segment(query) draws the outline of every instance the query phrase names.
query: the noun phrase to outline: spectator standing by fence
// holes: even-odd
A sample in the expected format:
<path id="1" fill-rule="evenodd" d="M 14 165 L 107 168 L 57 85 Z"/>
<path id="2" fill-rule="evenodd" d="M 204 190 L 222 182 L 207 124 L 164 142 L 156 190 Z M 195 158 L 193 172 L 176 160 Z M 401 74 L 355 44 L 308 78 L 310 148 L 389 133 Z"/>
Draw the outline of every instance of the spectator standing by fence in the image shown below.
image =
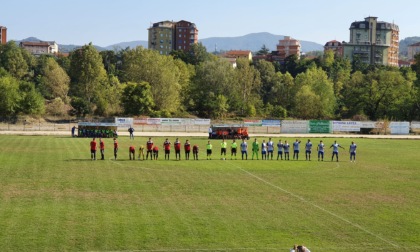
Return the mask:
<path id="1" fill-rule="evenodd" d="M 130 126 L 130 129 L 129 127 L 128 131 L 130 135 L 130 139 L 133 139 L 134 141 L 134 128 Z"/>

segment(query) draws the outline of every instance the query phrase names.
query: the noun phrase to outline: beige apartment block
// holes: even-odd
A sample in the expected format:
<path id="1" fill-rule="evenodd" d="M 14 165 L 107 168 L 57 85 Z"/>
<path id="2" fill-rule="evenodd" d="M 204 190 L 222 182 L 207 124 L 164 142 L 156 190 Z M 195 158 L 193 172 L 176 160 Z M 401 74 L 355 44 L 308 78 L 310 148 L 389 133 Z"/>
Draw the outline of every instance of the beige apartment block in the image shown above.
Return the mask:
<path id="1" fill-rule="evenodd" d="M 351 24 L 350 29 L 350 40 L 348 43 L 344 43 L 344 56 L 349 58 L 352 61 L 357 58 L 368 64 L 377 64 L 393 66 L 398 66 L 399 42 L 399 28 L 396 24 L 379 21 L 378 22 L 377 17 L 368 17 L 363 21 L 356 21 Z"/>

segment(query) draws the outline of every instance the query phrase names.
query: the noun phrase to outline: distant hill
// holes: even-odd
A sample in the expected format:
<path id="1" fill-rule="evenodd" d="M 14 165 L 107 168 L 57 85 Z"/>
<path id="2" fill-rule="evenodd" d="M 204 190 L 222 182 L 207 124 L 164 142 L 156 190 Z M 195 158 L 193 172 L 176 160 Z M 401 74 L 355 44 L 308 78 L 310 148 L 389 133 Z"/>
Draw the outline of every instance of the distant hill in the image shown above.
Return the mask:
<path id="1" fill-rule="evenodd" d="M 242 36 L 234 37 L 215 37 L 198 40 L 207 48 L 207 52 L 214 52 L 216 46 L 218 51 L 241 50 L 249 50 L 253 52 L 259 51 L 264 44 L 271 51 L 276 51 L 276 45 L 280 42 L 278 41 L 285 37 L 282 35 L 276 35 L 266 32 L 262 32 L 260 33 L 253 33 Z M 316 51 L 323 51 L 323 45 L 313 42 L 300 40 L 303 52 Z"/>
<path id="2" fill-rule="evenodd" d="M 401 56 L 403 56 L 407 57 L 408 55 L 408 46 L 414 44 L 418 42 L 420 42 L 420 37 L 408 37 L 400 41 L 399 48 L 399 52 Z"/>
<path id="3" fill-rule="evenodd" d="M 128 47 L 131 48 L 135 48 L 139 46 L 146 48 L 148 47 L 148 41 L 144 41 L 140 40 L 139 41 L 123 42 L 112 45 L 105 47 L 105 49 L 109 50 L 120 49 L 124 49 Z"/>

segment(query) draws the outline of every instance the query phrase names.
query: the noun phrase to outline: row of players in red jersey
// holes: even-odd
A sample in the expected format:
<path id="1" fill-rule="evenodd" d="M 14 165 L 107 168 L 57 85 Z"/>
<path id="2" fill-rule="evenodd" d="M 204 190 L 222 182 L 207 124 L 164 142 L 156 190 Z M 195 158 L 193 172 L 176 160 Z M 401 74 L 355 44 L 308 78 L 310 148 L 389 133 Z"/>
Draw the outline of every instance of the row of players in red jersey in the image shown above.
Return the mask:
<path id="1" fill-rule="evenodd" d="M 152 139 L 150 137 L 146 144 L 146 160 L 148 159 L 150 153 L 150 159 L 158 160 L 159 147 L 153 143 Z M 92 160 L 96 160 L 97 143 L 94 137 L 90 143 L 91 157 Z M 169 158 L 172 143 L 167 138 L 163 144 L 164 149 L 165 153 L 165 160 Z M 177 160 L 181 160 L 181 154 L 180 156 L 181 147 L 181 143 L 177 138 L 174 144 L 175 154 Z M 185 158 L 187 160 L 189 160 L 189 155 L 191 151 L 191 144 L 188 139 L 184 144 Z M 135 153 L 136 149 L 134 145 L 130 145 L 129 150 L 129 160 L 135 160 Z M 194 159 L 198 161 L 198 156 L 199 146 L 197 145 L 193 145 L 192 150 Z M 103 141 L 100 137 L 99 143 L 100 141 L 101 160 L 104 160 L 104 154 L 105 146 Z M 145 159 L 144 153 L 145 149 L 142 144 L 139 149 L 138 159 Z M 118 142 L 116 138 L 114 138 L 114 158 L 117 159 L 118 147 Z"/>

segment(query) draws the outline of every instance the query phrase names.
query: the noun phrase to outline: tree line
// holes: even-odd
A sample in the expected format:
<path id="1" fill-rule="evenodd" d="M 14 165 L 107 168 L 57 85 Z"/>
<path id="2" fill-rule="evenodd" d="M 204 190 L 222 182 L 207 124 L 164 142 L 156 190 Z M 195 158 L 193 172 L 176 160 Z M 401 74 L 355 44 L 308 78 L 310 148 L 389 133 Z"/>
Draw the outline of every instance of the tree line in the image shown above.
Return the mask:
<path id="1" fill-rule="evenodd" d="M 236 69 L 226 60 L 207 52 L 202 44 L 193 45 L 188 52 L 174 51 L 168 56 L 160 55 L 158 51 L 150 50 L 141 47 L 110 51 L 99 51 L 90 43 L 70 53 L 68 57 L 57 55 L 44 55 L 35 57 L 12 41 L 0 46 L 0 117 L 9 118 L 21 115 L 41 116 L 46 115 L 64 116 L 68 114 L 76 116 L 96 115 L 101 116 L 128 116 L 181 117 L 196 116 L 215 119 L 248 117 L 318 119 L 347 119 L 374 120 L 386 118 L 396 120 L 418 120 L 420 116 L 420 55 L 416 56 L 415 64 L 411 67 L 396 68 L 378 65 L 367 65 L 357 58 L 352 62 L 345 58 L 336 57 L 331 50 L 320 56 L 298 58 L 294 55 L 287 58 L 283 64 L 273 63 L 263 60 L 251 62 L 246 59 L 237 59 Z M 259 53 L 263 55 L 267 51 L 263 47 Z"/>

